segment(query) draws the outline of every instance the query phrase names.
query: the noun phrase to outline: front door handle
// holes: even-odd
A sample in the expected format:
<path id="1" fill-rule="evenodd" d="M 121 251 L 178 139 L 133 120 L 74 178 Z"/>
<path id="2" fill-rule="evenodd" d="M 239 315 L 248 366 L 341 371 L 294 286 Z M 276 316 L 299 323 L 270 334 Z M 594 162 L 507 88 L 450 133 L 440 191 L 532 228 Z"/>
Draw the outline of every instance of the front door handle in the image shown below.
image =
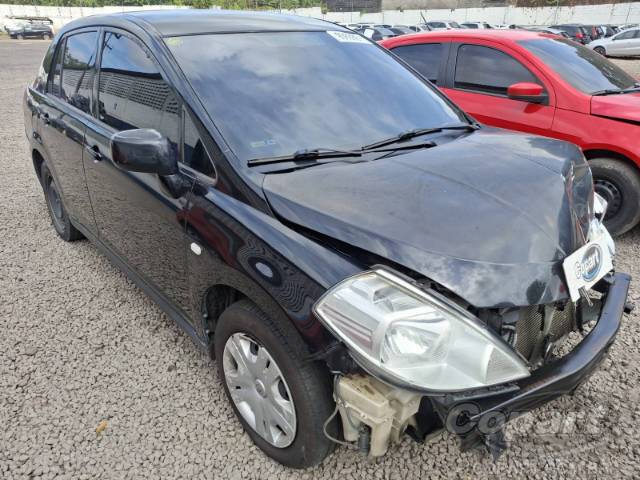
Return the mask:
<path id="1" fill-rule="evenodd" d="M 43 112 L 41 115 L 41 119 L 42 118 L 45 125 L 49 125 L 50 123 L 50 118 L 48 113 L 47 112 Z"/>
<path id="2" fill-rule="evenodd" d="M 90 147 L 92 146 L 86 145 L 85 150 L 90 154 L 94 161 L 94 163 L 100 162 L 103 158 L 102 154 L 100 152 L 98 147 L 96 146 Z"/>

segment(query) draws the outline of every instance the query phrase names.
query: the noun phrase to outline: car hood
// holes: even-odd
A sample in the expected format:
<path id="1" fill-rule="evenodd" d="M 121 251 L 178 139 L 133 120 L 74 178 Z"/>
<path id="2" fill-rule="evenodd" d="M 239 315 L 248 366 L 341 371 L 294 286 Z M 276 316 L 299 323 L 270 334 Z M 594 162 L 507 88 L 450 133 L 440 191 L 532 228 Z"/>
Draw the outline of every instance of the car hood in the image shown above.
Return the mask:
<path id="1" fill-rule="evenodd" d="M 274 213 L 287 221 L 370 253 L 427 277 L 452 291 L 476 307 L 493 307 L 540 304 L 567 298 L 561 267 L 561 260 L 584 243 L 592 213 L 593 191 L 590 171 L 579 149 L 571 144 L 545 138 L 511 133 L 485 127 L 480 131 L 430 149 L 422 149 L 383 159 L 359 163 L 332 163 L 283 174 L 266 174 L 263 187 Z"/>
<path id="2" fill-rule="evenodd" d="M 600 96 L 593 96 L 591 100 L 591 114 L 615 119 L 631 121 L 640 123 L 640 92 L 634 93 Z"/>

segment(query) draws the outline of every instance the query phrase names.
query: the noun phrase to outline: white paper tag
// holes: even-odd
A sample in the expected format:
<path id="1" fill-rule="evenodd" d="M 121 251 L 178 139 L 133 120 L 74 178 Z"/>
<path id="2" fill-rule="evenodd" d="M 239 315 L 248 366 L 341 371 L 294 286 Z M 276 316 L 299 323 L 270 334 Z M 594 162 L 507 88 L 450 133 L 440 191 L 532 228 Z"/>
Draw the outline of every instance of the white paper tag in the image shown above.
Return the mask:
<path id="1" fill-rule="evenodd" d="M 611 270 L 613 269 L 613 263 L 605 237 L 600 237 L 588 243 L 567 257 L 563 262 L 563 267 L 571 299 L 575 302 L 580 298 L 580 288 L 588 290 Z"/>
<path id="2" fill-rule="evenodd" d="M 353 33 L 338 31 L 327 31 L 327 33 L 338 41 L 344 43 L 356 43 L 369 44 L 371 43 L 361 36 L 357 34 Z"/>

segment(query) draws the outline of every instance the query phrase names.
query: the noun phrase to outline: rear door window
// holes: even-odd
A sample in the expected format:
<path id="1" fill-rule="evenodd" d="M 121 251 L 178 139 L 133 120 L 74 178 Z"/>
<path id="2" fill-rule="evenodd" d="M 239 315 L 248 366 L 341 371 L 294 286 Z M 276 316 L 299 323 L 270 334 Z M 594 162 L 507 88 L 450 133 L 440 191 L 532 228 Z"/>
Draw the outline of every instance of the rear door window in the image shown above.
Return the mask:
<path id="1" fill-rule="evenodd" d="M 438 84 L 440 70 L 444 51 L 444 45 L 440 43 L 431 43 L 429 44 L 421 44 L 401 46 L 393 49 L 393 53 L 397 55 L 410 65 L 434 84 Z"/>
<path id="2" fill-rule="evenodd" d="M 518 61 L 509 55 L 493 48 L 476 45 L 461 45 L 458 51 L 454 81 L 454 88 L 506 96 L 508 87 L 514 83 L 527 82 L 541 84 L 539 80 L 526 68 Z"/>
<path id="3" fill-rule="evenodd" d="M 91 99 L 95 73 L 95 64 L 97 40 L 97 31 L 70 35 L 66 40 L 62 62 L 62 75 L 60 96 L 68 103 L 86 113 L 91 113 Z"/>
<path id="4" fill-rule="evenodd" d="M 181 115 L 179 102 L 171 87 L 165 80 L 150 53 L 140 41 L 123 33 L 106 31 L 102 43 L 102 53 L 99 83 L 98 112 L 100 120 L 117 130 L 145 128 L 155 129 L 165 136 L 177 147 L 179 141 L 181 125 Z"/>

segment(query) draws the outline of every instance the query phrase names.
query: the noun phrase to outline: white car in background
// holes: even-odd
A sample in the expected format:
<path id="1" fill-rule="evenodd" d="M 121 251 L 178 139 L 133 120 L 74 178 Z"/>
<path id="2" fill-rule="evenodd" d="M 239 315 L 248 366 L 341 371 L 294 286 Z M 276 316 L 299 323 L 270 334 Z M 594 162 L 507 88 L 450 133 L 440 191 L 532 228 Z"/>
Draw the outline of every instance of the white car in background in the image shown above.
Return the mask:
<path id="1" fill-rule="evenodd" d="M 591 42 L 586 46 L 601 54 L 607 56 L 640 56 L 640 29 L 638 27 L 625 30 L 617 34 L 607 38 L 601 38 Z"/>

